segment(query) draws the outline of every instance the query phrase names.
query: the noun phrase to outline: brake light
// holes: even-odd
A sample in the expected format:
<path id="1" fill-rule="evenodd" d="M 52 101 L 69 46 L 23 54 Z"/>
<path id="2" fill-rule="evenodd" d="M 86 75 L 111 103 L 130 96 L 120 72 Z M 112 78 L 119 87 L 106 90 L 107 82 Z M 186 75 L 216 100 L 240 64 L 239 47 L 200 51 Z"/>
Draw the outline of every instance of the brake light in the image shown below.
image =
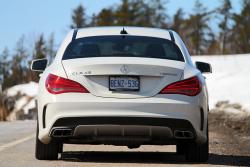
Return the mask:
<path id="1" fill-rule="evenodd" d="M 167 86 L 159 92 L 161 93 L 159 94 L 181 94 L 189 96 L 195 96 L 200 93 L 201 89 L 201 84 L 198 78 L 198 77 L 194 76 L 196 77 L 194 77 L 180 81 L 173 83 Z"/>
<path id="2" fill-rule="evenodd" d="M 57 76 L 53 74 L 49 74 L 46 80 L 46 83 L 45 83 L 47 91 L 53 94 L 57 94 L 73 92 L 85 93 L 89 93 L 89 91 L 83 86 L 79 83 L 68 79 Z"/>

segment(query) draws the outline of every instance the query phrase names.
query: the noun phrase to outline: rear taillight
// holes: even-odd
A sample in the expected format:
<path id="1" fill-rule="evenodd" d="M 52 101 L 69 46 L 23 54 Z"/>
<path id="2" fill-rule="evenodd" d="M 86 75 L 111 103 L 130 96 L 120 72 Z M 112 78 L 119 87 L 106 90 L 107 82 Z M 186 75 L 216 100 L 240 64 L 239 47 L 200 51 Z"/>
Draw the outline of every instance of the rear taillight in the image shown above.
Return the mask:
<path id="1" fill-rule="evenodd" d="M 45 83 L 47 91 L 53 94 L 57 94 L 73 92 L 85 93 L 89 93 L 89 91 L 79 83 L 76 82 L 68 79 L 64 78 L 51 74 L 49 74 L 46 80 L 46 83 Z"/>
<path id="2" fill-rule="evenodd" d="M 198 78 L 199 77 L 194 77 L 187 79 L 176 82 L 171 84 L 167 86 L 159 92 L 161 93 L 159 94 L 181 94 L 189 96 L 195 96 L 200 93 L 201 89 L 201 84 Z"/>

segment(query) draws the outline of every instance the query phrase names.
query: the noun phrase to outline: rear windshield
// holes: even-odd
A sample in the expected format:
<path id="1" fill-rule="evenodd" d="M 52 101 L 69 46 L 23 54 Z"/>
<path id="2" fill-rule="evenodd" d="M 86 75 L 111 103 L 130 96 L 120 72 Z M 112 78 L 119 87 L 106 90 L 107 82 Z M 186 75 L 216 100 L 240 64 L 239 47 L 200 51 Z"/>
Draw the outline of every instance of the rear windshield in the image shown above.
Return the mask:
<path id="1" fill-rule="evenodd" d="M 77 39 L 70 43 L 66 50 L 62 60 L 71 59 L 81 58 L 100 57 L 134 57 L 153 58 L 175 60 L 180 61 L 184 61 L 182 54 L 180 50 L 176 44 L 168 40 L 160 38 L 140 36 L 128 36 L 117 35 L 115 36 L 100 36 L 86 37 Z"/>

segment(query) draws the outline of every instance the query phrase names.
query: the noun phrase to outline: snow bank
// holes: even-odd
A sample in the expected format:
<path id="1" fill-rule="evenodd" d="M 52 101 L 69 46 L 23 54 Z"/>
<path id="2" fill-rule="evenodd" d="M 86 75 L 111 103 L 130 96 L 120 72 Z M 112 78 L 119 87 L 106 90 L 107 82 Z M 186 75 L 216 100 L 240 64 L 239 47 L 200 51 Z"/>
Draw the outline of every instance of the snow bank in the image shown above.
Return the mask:
<path id="1" fill-rule="evenodd" d="M 18 94 L 19 93 L 23 95 L 26 95 L 30 97 L 35 97 L 37 94 L 38 88 L 38 84 L 34 82 L 29 82 L 31 83 L 17 85 L 12 87 L 7 90 L 7 96 L 14 96 Z"/>
<path id="2" fill-rule="evenodd" d="M 213 73 L 211 74 L 205 74 L 207 82 L 209 95 L 210 104 L 210 108 L 214 108 L 216 103 L 219 101 L 225 101 L 229 100 L 231 104 L 232 103 L 239 103 L 243 105 L 243 107 L 250 111 L 250 54 L 244 55 L 232 55 L 220 56 L 221 55 L 214 56 L 192 56 L 193 61 L 201 61 L 210 63 L 212 65 Z"/>
<path id="3" fill-rule="evenodd" d="M 29 82 L 31 83 L 17 85 L 10 88 L 6 91 L 7 98 L 5 98 L 15 102 L 12 104 L 7 104 L 13 106 L 13 109 L 14 110 L 8 111 L 11 113 L 7 116 L 7 120 L 12 121 L 19 119 L 23 119 L 28 116 L 29 116 L 34 113 L 29 111 L 36 109 L 35 98 L 38 92 L 38 84 L 34 82 Z M 8 107 L 11 108 L 12 108 L 12 107 Z"/>

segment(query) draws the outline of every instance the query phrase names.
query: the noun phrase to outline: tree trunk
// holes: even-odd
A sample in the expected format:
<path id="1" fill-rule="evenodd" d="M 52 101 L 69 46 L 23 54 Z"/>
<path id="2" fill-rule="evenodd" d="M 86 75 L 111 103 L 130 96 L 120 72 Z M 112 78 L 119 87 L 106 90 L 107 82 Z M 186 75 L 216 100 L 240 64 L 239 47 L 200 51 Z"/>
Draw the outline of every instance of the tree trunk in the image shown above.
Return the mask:
<path id="1" fill-rule="evenodd" d="M 3 101 L 4 97 L 3 99 L 3 94 L 0 94 L 0 121 L 6 121 L 6 115 L 7 117 L 6 112 L 6 111 Z"/>

